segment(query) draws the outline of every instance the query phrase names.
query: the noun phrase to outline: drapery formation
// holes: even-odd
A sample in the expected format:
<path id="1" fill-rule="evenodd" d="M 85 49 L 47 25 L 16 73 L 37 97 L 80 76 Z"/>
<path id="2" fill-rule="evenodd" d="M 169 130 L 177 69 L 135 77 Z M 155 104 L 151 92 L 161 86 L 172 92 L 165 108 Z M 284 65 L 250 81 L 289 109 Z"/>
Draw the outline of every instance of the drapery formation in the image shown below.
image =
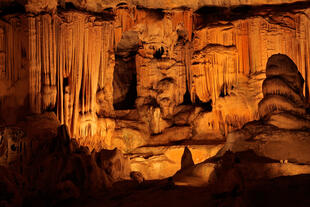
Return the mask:
<path id="1" fill-rule="evenodd" d="M 45 111 L 55 111 L 61 123 L 66 123 L 73 137 L 105 137 L 102 146 L 110 144 L 115 126 L 113 103 L 113 76 L 115 61 L 115 51 L 125 32 L 132 31 L 138 35 L 139 42 L 135 59 L 137 78 L 137 96 L 136 105 L 140 111 L 151 105 L 153 112 L 145 121 L 150 121 L 151 133 L 159 133 L 172 124 L 168 120 L 174 116 L 175 108 L 184 102 L 184 96 L 187 90 L 192 103 L 206 103 L 212 100 L 213 110 L 207 119 L 216 128 L 222 128 L 225 133 L 231 129 L 240 127 L 244 122 L 257 118 L 257 103 L 260 99 L 261 88 L 255 79 L 247 79 L 264 72 L 267 59 L 273 54 L 280 53 L 287 54 L 296 64 L 305 80 L 304 93 L 307 102 L 309 103 L 309 87 L 310 81 L 309 66 L 310 40 L 308 27 L 310 23 L 308 17 L 310 10 L 306 9 L 302 12 L 280 14 L 276 16 L 253 17 L 248 19 L 220 22 L 220 24 L 196 28 L 195 19 L 197 15 L 188 9 L 167 11 L 130 8 L 122 4 L 113 10 L 114 18 L 101 17 L 75 11 L 64 11 L 60 13 L 18 16 L 10 15 L 0 20 L 0 95 L 2 118 L 8 123 L 16 121 L 21 114 L 27 112 L 39 113 Z M 241 87 L 247 88 L 250 84 L 252 88 L 247 92 L 235 90 Z M 237 110 L 224 106 L 233 101 Z M 243 96 L 242 100 L 233 97 L 232 93 Z"/>

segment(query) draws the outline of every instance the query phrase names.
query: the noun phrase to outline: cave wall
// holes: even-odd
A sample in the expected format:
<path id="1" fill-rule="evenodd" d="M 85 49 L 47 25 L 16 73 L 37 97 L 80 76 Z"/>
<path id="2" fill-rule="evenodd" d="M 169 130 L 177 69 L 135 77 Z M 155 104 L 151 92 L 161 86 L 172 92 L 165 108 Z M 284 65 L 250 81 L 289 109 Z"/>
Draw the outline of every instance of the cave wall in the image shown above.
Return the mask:
<path id="1" fill-rule="evenodd" d="M 203 119 L 211 123 L 211 130 L 218 130 L 226 132 L 235 128 L 239 128 L 248 121 L 258 118 L 257 109 L 257 103 L 262 97 L 261 90 L 261 86 L 265 71 L 267 59 L 273 54 L 281 53 L 286 54 L 295 62 L 301 73 L 305 81 L 304 90 L 305 99 L 309 104 L 309 74 L 308 70 L 309 60 L 309 32 L 307 28 L 309 21 L 308 17 L 310 10 L 306 9 L 302 11 L 291 13 L 290 12 L 280 13 L 276 15 L 254 16 L 246 19 L 231 21 L 225 21 L 198 29 L 194 31 L 192 64 L 190 71 L 191 74 L 190 89 L 192 100 L 195 96 L 204 101 L 211 99 L 213 100 L 213 114 L 206 115 Z M 237 90 L 246 86 L 247 89 L 243 91 Z M 232 95 L 223 98 L 223 94 Z M 201 125 L 200 131 L 205 129 Z M 215 123 L 219 121 L 219 125 Z M 236 98 L 236 93 L 239 98 Z"/>
<path id="2" fill-rule="evenodd" d="M 112 22 L 106 21 L 97 21 L 95 17 L 78 12 L 65 12 L 60 15 L 45 14 L 36 16 L 21 16 L 8 18 L 2 27 L 4 43 L 3 55 L 5 60 L 1 78 L 3 83 L 2 91 L 9 93 L 1 95 L 3 111 L 5 112 L 7 108 L 14 107 L 15 111 L 23 109 L 22 114 L 33 113 L 40 113 L 44 111 L 55 111 L 60 121 L 68 125 L 72 136 L 77 137 L 102 133 L 100 126 L 106 124 L 99 119 L 113 111 L 113 92 L 112 85 L 114 65 L 114 35 Z M 11 97 L 17 100 L 13 103 L 6 103 Z M 3 114 L 2 118 L 7 122 L 7 116 Z"/>
<path id="3" fill-rule="evenodd" d="M 203 17 L 189 9 L 162 10 L 158 9 L 140 9 L 123 4 L 100 15 L 73 11 L 61 11 L 54 13 L 18 15 L 5 15 L 0 22 L 0 52 L 1 120 L 7 124 L 12 124 L 26 114 L 47 111 L 55 111 L 60 121 L 68 126 L 72 137 L 78 138 L 81 143 L 96 148 L 110 148 L 120 145 L 115 137 L 134 139 L 141 136 L 144 144 L 149 141 L 150 136 L 165 133 L 167 129 L 176 125 L 182 125 L 181 132 L 190 130 L 188 137 L 216 133 L 223 135 L 234 129 L 239 128 L 248 121 L 258 118 L 257 103 L 262 99 L 261 84 L 265 77 L 264 71 L 268 57 L 276 53 L 286 54 L 294 60 L 305 80 L 304 94 L 309 103 L 309 44 L 308 17 L 310 9 L 281 13 L 274 15 L 258 15 L 243 19 L 220 21 L 200 27 L 198 23 L 204 21 Z M 121 121 L 113 107 L 113 85 L 115 61 L 115 55 L 122 40 L 126 42 L 126 32 L 134 32 L 138 38 L 134 55 L 137 79 L 137 93 L 136 106 L 138 113 L 135 117 L 134 124 Z M 200 108 L 194 110 L 195 117 L 180 122 L 185 93 L 188 93 L 191 104 Z M 212 111 L 202 109 L 205 103 L 212 103 Z"/>

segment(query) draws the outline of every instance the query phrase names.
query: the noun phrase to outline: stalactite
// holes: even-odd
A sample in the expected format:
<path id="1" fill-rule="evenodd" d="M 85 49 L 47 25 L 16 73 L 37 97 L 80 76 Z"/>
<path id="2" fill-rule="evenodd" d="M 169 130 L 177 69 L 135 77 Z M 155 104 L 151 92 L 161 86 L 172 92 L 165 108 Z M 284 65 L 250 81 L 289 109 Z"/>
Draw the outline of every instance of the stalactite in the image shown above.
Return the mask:
<path id="1" fill-rule="evenodd" d="M 55 44 L 56 46 L 55 31 L 55 24 L 53 24 L 53 17 L 49 15 L 45 15 L 41 17 L 42 24 L 42 28 L 38 31 L 42 33 L 42 41 L 41 46 L 42 54 L 41 52 L 42 58 L 42 72 L 43 76 L 42 83 L 42 110 L 51 109 L 55 108 L 56 102 L 57 91 L 56 86 L 56 61 L 55 57 L 56 55 L 56 51 Z"/>
<path id="2" fill-rule="evenodd" d="M 5 78 L 5 74 L 6 62 L 5 63 L 6 58 L 5 49 L 6 51 L 5 46 L 5 36 L 4 27 L 0 27 L 0 78 L 1 80 Z"/>
<path id="3" fill-rule="evenodd" d="M 293 59 L 305 80 L 305 96 L 309 103 L 309 92 L 310 76 L 308 71 L 309 65 L 309 18 L 310 9 L 305 10 L 304 13 L 288 14 L 276 17 L 255 17 L 241 20 L 222 22 L 216 25 L 193 29 L 193 12 L 189 10 L 180 10 L 166 11 L 131 8 L 124 4 L 115 9 L 115 20 L 103 21 L 89 14 L 74 12 L 62 12 L 58 14 L 41 14 L 36 16 L 8 17 L 9 24 L 0 22 L 0 80 L 12 88 L 5 93 L 16 94 L 18 90 L 12 86 L 22 79 L 27 85 L 27 92 L 30 111 L 36 113 L 57 108 L 57 115 L 60 121 L 69 127 L 71 136 L 83 139 L 83 143 L 92 142 L 103 142 L 100 137 L 90 141 L 90 136 L 107 137 L 106 144 L 111 143 L 111 134 L 114 129 L 113 120 L 106 121 L 107 117 L 113 117 L 113 74 L 115 62 L 115 51 L 124 33 L 129 31 L 137 33 L 137 53 L 135 57 L 135 63 L 137 75 L 137 107 L 148 107 L 148 121 L 156 124 L 156 131 L 159 133 L 172 124 L 165 121 L 172 119 L 175 107 L 181 104 L 187 87 L 192 103 L 206 103 L 212 100 L 212 111 L 207 118 L 214 129 L 221 129 L 225 133 L 234 128 L 238 128 L 245 122 L 257 117 L 257 104 L 261 91 L 260 82 L 268 57 L 275 53 L 285 53 Z M 227 104 L 232 100 L 237 103 L 235 107 L 243 108 L 238 117 Z M 239 88 L 251 88 L 248 93 Z M 6 101 L 5 95 L 1 95 L 1 101 Z M 25 97 L 18 102 L 26 101 Z"/>
<path id="4" fill-rule="evenodd" d="M 65 12 L 60 15 L 45 14 L 34 16 L 8 17 L 8 23 L 0 23 L 0 77 L 1 81 L 0 88 L 1 110 L 5 112 L 5 107 L 12 107 L 11 100 L 17 100 L 16 108 L 21 107 L 30 107 L 30 112 L 37 113 L 48 110 L 53 110 L 57 105 L 57 115 L 60 121 L 68 126 L 71 135 L 88 143 L 101 143 L 100 146 L 110 147 L 112 134 L 114 130 L 114 120 L 105 121 L 106 117 L 113 116 L 113 90 L 112 86 L 114 65 L 114 23 L 110 21 L 100 20 L 85 14 L 74 12 Z M 97 96 L 99 92 L 104 103 L 98 104 Z M 90 137 L 97 137 L 92 141 Z M 12 95 L 14 99 L 8 99 Z M 24 102 L 28 100 L 29 104 Z"/>
<path id="5" fill-rule="evenodd" d="M 40 28 L 41 22 L 39 21 L 39 17 L 28 17 L 29 31 L 29 49 L 28 53 L 29 57 L 28 56 L 29 62 L 29 94 L 30 108 L 32 112 L 39 113 L 41 112 L 41 56 L 40 51 L 41 53 L 40 31 L 38 31 L 39 26 Z"/>

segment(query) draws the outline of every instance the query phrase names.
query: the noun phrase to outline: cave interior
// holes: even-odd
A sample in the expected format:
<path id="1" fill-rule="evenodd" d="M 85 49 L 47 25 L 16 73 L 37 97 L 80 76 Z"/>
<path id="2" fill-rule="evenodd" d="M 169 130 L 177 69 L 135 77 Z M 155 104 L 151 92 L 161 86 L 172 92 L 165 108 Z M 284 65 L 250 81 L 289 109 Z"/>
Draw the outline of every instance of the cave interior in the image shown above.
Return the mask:
<path id="1" fill-rule="evenodd" d="M 310 72 L 310 5 L 309 1 L 281 0 L 204 0 L 174 1 L 86 0 L 82 1 L 64 0 L 0 0 L 0 206 L 201 206 L 310 206 L 309 188 L 310 182 Z"/>

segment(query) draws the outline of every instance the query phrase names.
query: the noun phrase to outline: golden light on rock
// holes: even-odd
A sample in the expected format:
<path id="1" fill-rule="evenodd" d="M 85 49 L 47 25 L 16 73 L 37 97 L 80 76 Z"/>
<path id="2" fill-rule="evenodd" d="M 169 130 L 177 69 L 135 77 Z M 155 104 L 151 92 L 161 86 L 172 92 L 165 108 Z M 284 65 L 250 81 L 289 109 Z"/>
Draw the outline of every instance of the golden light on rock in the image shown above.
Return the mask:
<path id="1" fill-rule="evenodd" d="M 35 206 L 82 205 L 83 201 L 90 205 L 90 195 L 106 206 L 164 206 L 201 206 L 207 202 L 212 206 L 262 206 L 260 196 L 269 196 L 267 200 L 274 206 L 287 205 L 296 202 L 275 201 L 279 193 L 288 199 L 297 196 L 303 206 L 308 206 L 306 185 L 310 184 L 310 115 L 309 28 L 310 3 L 306 1 L 281 0 L 265 1 L 250 0 L 208 1 L 197 0 L 183 1 L 117 1 L 92 0 L 80 1 L 28 0 L 22 1 L 6 0 L 0 2 L 0 175 L 0 206 Z M 284 190 L 285 182 L 295 187 L 298 191 Z M 274 189 L 274 200 L 266 191 Z M 141 203 L 134 202 L 139 197 Z"/>

